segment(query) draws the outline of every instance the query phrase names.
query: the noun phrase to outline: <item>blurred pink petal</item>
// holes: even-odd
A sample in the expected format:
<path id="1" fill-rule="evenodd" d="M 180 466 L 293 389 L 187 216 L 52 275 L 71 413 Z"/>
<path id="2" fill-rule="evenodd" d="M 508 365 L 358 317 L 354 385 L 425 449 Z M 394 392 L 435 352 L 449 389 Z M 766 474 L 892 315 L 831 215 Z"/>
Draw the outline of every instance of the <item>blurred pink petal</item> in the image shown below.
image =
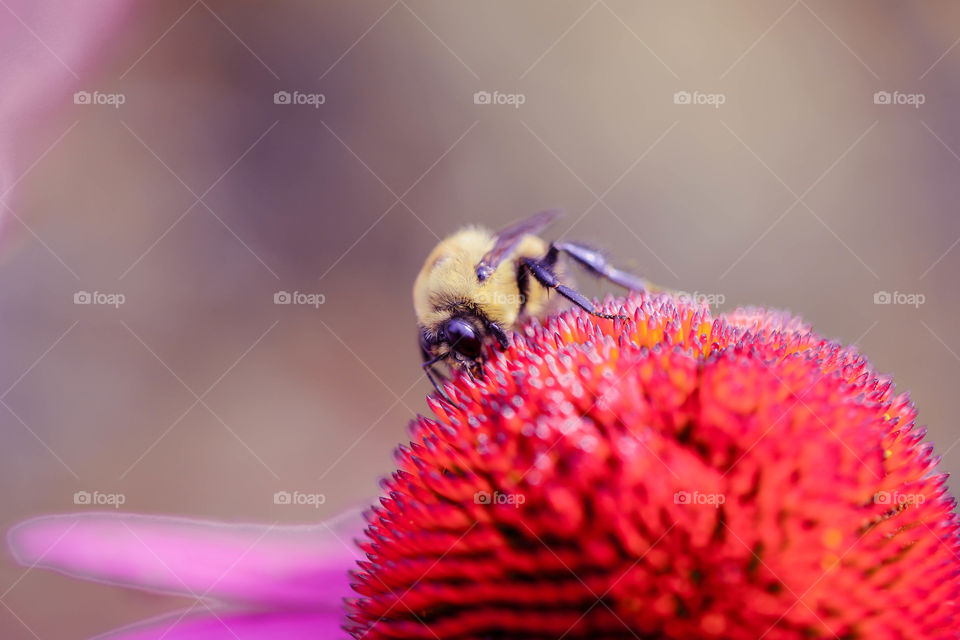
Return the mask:
<path id="1" fill-rule="evenodd" d="M 355 566 L 357 552 L 351 540 L 362 532 L 364 524 L 359 512 L 351 512 L 328 524 L 304 526 L 235 525 L 181 518 L 99 513 L 43 516 L 23 522 L 10 530 L 7 542 L 20 564 L 51 569 L 75 577 L 148 590 L 210 598 L 265 607 L 322 611 L 340 611 L 342 598 L 349 594 L 348 571 Z"/>
<path id="2" fill-rule="evenodd" d="M 10 204 L 9 192 L 23 174 L 67 128 L 67 124 L 51 126 L 50 120 L 60 111 L 72 105 L 72 93 L 83 82 L 91 83 L 90 74 L 101 52 L 110 41 L 110 35 L 121 26 L 124 9 L 133 3 L 128 0 L 60 0 L 40 2 L 33 0 L 3 0 L 0 4 L 0 97 L 0 201 Z M 0 206 L 0 220 L 6 217 L 7 209 Z"/>
<path id="3" fill-rule="evenodd" d="M 340 629 L 340 616 L 333 613 L 302 613 L 238 614 L 218 611 L 214 614 L 209 612 L 199 616 L 183 616 L 176 614 L 111 632 L 95 640 L 270 640 L 281 638 L 285 640 L 323 640 L 346 635 Z"/>

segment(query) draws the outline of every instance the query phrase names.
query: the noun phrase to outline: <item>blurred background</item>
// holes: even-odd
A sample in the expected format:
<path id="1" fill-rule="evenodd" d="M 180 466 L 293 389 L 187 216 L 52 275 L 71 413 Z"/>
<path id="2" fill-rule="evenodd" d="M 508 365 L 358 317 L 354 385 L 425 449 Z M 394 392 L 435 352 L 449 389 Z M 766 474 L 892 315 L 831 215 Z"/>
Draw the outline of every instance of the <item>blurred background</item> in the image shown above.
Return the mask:
<path id="1" fill-rule="evenodd" d="M 748 304 L 785 308 L 805 317 L 823 336 L 858 345 L 880 371 L 895 373 L 898 389 L 910 391 L 948 472 L 960 469 L 956 399 L 959 369 L 960 190 L 960 5 L 948 2 L 573 2 L 232 2 L 188 0 L 147 4 L 126 12 L 90 46 L 95 64 L 74 64 L 70 53 L 44 46 L 34 57 L 72 70 L 56 97 L 23 117 L 35 142 L 20 144 L 15 198 L 6 197 L 0 249 L 0 430 L 0 523 L 4 527 L 34 514 L 91 509 L 74 503 L 75 491 L 123 495 L 122 511 L 275 522 L 311 522 L 373 497 L 412 416 L 427 410 L 409 290 L 425 256 L 438 240 L 468 222 L 500 227 L 544 208 L 561 207 L 566 216 L 546 234 L 605 246 L 618 262 L 663 286 L 707 295 L 720 312 Z M 178 607 L 184 603 L 22 570 L 5 557 L 0 565 L 0 637 L 80 638 Z M 0 5 L 8 31 L 35 48 L 51 35 L 42 16 L 22 15 Z M 298 491 L 325 496 L 318 507 L 274 504 L 275 491 Z M 579 281 L 591 295 L 608 289 L 581 276 Z M 9 49 L 2 64 L 30 65 Z M 277 292 L 290 293 L 294 304 L 274 304 Z"/>

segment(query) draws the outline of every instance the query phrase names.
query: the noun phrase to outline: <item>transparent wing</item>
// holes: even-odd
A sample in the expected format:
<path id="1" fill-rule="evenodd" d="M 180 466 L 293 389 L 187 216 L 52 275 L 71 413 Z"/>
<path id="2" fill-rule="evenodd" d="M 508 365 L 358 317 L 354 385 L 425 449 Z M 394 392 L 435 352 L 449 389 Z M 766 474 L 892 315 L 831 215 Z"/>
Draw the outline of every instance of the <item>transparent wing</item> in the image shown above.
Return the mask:
<path id="1" fill-rule="evenodd" d="M 560 215 L 560 210 L 546 210 L 538 213 L 499 231 L 495 236 L 496 240 L 492 249 L 486 253 L 476 266 L 477 279 L 482 282 L 491 275 L 503 259 L 513 251 L 525 235 L 536 235 Z"/>

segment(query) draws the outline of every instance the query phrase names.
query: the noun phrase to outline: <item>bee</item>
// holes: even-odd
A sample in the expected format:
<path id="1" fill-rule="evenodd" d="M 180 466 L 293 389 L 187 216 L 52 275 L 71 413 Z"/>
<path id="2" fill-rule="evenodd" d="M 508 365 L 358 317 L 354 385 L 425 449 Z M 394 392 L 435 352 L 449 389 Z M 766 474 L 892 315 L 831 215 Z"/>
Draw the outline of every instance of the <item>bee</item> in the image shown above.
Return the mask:
<path id="1" fill-rule="evenodd" d="M 437 363 L 445 362 L 453 370 L 462 370 L 472 377 L 483 376 L 484 345 L 492 341 L 503 350 L 509 347 L 508 333 L 524 318 L 545 316 L 552 308 L 558 294 L 595 317 L 610 319 L 621 317 L 600 312 L 591 301 L 564 282 L 567 273 L 559 261 L 561 253 L 591 272 L 633 292 L 650 290 L 645 280 L 614 267 L 601 252 L 583 245 L 569 242 L 548 242 L 537 235 L 559 216 L 559 211 L 550 210 L 539 213 L 494 233 L 480 226 L 468 226 L 441 241 L 428 256 L 414 283 L 413 300 L 419 328 L 419 340 L 425 374 L 441 396 L 447 397 L 435 379 Z"/>

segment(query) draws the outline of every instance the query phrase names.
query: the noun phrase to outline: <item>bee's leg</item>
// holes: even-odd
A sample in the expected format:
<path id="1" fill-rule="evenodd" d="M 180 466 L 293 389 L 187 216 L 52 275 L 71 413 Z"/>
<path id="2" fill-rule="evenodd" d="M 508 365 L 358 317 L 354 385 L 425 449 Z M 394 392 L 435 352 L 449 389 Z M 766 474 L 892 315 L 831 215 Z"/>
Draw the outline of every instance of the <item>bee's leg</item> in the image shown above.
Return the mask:
<path id="1" fill-rule="evenodd" d="M 501 349 L 506 350 L 509 346 L 509 341 L 505 331 L 500 326 L 483 317 L 483 320 L 485 327 L 496 339 Z"/>
<path id="2" fill-rule="evenodd" d="M 560 294 L 590 314 L 601 318 L 610 319 L 624 318 L 626 316 L 604 314 L 598 311 L 590 300 L 572 288 L 560 283 L 552 268 L 552 264 L 557 260 L 555 252 L 551 259 L 550 255 L 541 260 L 529 258 L 522 258 L 521 263 L 542 286 L 556 290 Z"/>
<path id="3" fill-rule="evenodd" d="M 544 260 L 551 264 L 556 261 L 557 253 L 562 252 L 574 260 L 596 276 L 605 278 L 618 285 L 631 291 L 645 292 L 651 290 L 651 286 L 646 280 L 628 272 L 618 269 L 611 264 L 602 252 L 579 244 L 567 242 L 554 242 Z"/>
<path id="4" fill-rule="evenodd" d="M 455 404 L 451 398 L 446 393 L 437 381 L 436 376 L 443 380 L 446 378 L 435 371 L 433 367 L 441 358 L 438 357 L 424 362 L 422 365 L 423 372 L 431 383 L 438 394 L 450 404 Z"/>
<path id="5" fill-rule="evenodd" d="M 430 342 L 425 333 L 421 331 L 420 336 L 420 348 L 423 361 L 422 368 L 424 373 L 435 389 L 440 396 L 452 404 L 454 404 L 438 383 L 435 376 L 445 379 L 446 378 L 434 370 L 434 365 L 448 356 L 446 354 L 441 356 L 432 356 L 430 352 Z"/>
<path id="6" fill-rule="evenodd" d="M 478 359 L 474 361 L 472 366 L 468 366 L 463 369 L 470 379 L 475 382 L 481 379 L 485 376 L 485 371 L 484 364 L 482 359 Z"/>

